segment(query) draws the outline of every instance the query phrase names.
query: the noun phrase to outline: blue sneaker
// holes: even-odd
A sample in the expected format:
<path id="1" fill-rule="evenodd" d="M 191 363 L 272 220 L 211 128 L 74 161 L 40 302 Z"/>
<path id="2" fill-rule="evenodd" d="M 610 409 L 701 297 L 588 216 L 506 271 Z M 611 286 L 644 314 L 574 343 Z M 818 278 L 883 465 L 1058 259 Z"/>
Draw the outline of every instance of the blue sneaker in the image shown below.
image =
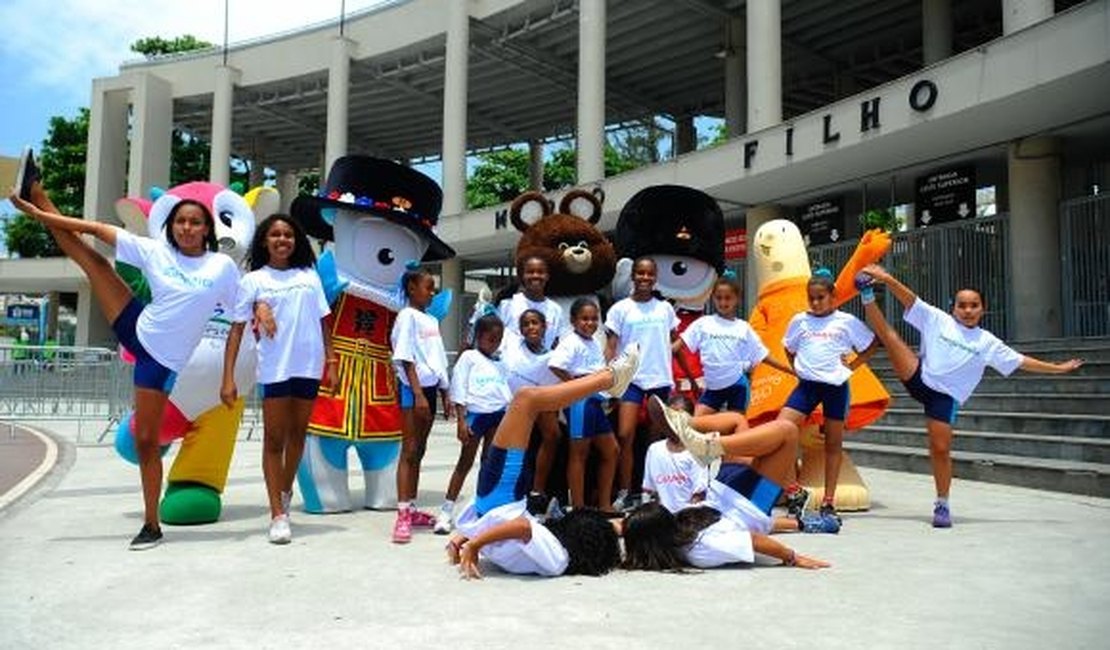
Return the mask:
<path id="1" fill-rule="evenodd" d="M 836 520 L 842 526 L 843 521 L 839 514 L 832 503 L 823 503 L 820 507 L 819 514 L 822 516 L 830 517 Z"/>
<path id="2" fill-rule="evenodd" d="M 937 501 L 934 506 L 932 526 L 936 528 L 952 528 L 952 521 L 950 511 L 947 503 L 943 502 Z"/>
<path id="3" fill-rule="evenodd" d="M 808 514 L 798 518 L 800 529 L 802 533 L 816 533 L 837 534 L 841 527 L 840 522 L 834 517 L 823 514 Z"/>

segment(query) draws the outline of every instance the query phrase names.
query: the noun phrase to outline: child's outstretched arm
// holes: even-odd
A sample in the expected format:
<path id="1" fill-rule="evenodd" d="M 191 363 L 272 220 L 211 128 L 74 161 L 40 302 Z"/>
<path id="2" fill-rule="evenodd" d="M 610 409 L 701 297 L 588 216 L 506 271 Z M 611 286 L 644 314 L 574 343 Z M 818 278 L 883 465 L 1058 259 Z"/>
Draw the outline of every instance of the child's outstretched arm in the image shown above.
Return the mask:
<path id="1" fill-rule="evenodd" d="M 22 199 L 17 194 L 13 194 L 8 198 L 17 209 L 38 221 L 48 228 L 83 234 L 90 234 L 109 245 L 115 247 L 117 228 L 109 224 L 89 219 L 83 219 L 66 216 L 44 210 L 33 204 Z"/>
<path id="2" fill-rule="evenodd" d="M 464 579 L 474 578 L 478 580 L 482 578 L 478 565 L 479 553 L 482 547 L 491 543 L 513 539 L 519 540 L 526 543 L 532 540 L 531 522 L 523 516 L 518 518 L 499 524 L 462 543 L 458 551 L 459 565 L 459 572 Z"/>
<path id="3" fill-rule="evenodd" d="M 882 267 L 876 264 L 871 264 L 863 268 L 863 272 L 868 274 L 877 281 L 886 285 L 891 292 L 902 304 L 905 309 L 909 309 L 917 299 L 917 295 L 909 288 L 896 279 Z"/>
<path id="4" fill-rule="evenodd" d="M 785 566 L 789 566 L 807 569 L 817 569 L 830 567 L 831 563 L 799 554 L 792 549 L 766 535 L 752 533 L 753 550 L 757 553 L 781 560 Z"/>
<path id="5" fill-rule="evenodd" d="M 1023 355 L 1023 359 L 1020 368 L 1024 371 L 1043 374 L 1064 374 L 1075 370 L 1082 366 L 1084 362 L 1083 360 L 1074 358 L 1063 362 L 1055 363 L 1041 360 L 1028 355 Z"/>

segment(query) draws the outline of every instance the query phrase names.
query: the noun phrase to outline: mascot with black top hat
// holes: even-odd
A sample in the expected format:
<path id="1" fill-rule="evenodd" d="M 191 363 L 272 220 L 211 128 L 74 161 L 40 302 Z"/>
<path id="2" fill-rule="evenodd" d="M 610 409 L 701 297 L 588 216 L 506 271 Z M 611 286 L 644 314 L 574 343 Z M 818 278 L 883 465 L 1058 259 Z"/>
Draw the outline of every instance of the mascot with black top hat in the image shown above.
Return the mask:
<path id="1" fill-rule="evenodd" d="M 321 389 L 314 405 L 298 480 L 307 513 L 343 512 L 353 509 L 348 486 L 347 458 L 350 447 L 355 449 L 365 474 L 365 508 L 386 509 L 396 506 L 396 466 L 399 455 L 402 421 L 390 348 L 390 334 L 397 312 L 406 305 L 400 283 L 404 272 L 420 263 L 452 258 L 455 252 L 435 234 L 443 195 L 435 181 L 412 169 L 391 161 L 362 156 L 346 156 L 334 161 L 324 188 L 314 196 L 301 196 L 294 201 L 291 212 L 311 236 L 335 243 L 318 260 L 317 268 L 332 307 L 331 328 L 335 352 L 339 360 L 338 381 L 334 393 Z"/>

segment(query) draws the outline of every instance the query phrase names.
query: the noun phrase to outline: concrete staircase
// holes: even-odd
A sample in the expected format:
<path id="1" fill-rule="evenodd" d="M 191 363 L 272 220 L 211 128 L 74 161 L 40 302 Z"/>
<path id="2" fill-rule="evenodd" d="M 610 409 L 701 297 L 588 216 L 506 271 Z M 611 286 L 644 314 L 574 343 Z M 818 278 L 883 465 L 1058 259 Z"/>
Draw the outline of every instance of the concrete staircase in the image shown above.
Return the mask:
<path id="1" fill-rule="evenodd" d="M 1077 372 L 1066 375 L 1038 375 L 1018 371 L 1006 379 L 989 368 L 974 395 L 960 410 L 953 441 L 954 476 L 960 478 L 1110 498 L 1110 338 L 1076 338 L 1033 341 L 1013 345 L 1017 350 L 1051 362 L 1079 356 L 1087 362 Z M 875 424 L 846 438 L 845 447 L 858 465 L 931 474 L 923 414 L 920 405 L 909 396 L 892 371 L 884 352 L 880 349 L 870 365 L 892 394 L 892 403 L 885 416 Z"/>

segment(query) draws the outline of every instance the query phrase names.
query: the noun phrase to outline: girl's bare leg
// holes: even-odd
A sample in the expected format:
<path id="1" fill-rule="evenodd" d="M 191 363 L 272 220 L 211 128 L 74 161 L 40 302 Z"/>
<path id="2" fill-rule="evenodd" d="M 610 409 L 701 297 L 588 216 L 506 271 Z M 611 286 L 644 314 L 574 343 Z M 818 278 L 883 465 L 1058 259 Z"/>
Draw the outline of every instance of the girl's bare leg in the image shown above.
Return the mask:
<path id="1" fill-rule="evenodd" d="M 572 508 L 585 508 L 585 470 L 591 445 L 589 439 L 571 440 L 567 468 L 567 480 Z M 612 471 L 608 478 L 612 481 Z"/>
<path id="2" fill-rule="evenodd" d="M 843 420 L 833 420 L 827 419 L 824 428 L 824 452 L 825 458 L 824 499 L 827 504 L 834 498 L 838 480 L 841 462 L 844 425 Z"/>
<path id="3" fill-rule="evenodd" d="M 876 302 L 864 304 L 864 310 L 867 323 L 884 346 L 891 361 L 896 376 L 902 381 L 906 381 L 912 378 L 918 367 L 919 361 L 917 356 L 901 338 L 885 319 L 881 310 Z"/>
<path id="4" fill-rule="evenodd" d="M 613 511 L 612 498 L 612 488 L 614 476 L 617 468 L 618 454 L 623 452 L 618 449 L 617 442 L 614 436 L 610 434 L 594 437 L 591 442 L 593 448 L 597 450 L 599 455 L 597 482 L 598 509 L 609 512 Z"/>
<path id="5" fill-rule="evenodd" d="M 291 424 L 285 446 L 283 472 L 281 486 L 282 492 L 291 493 L 298 468 L 304 450 L 307 428 L 315 400 L 293 398 L 290 405 L 291 419 Z"/>
<path id="6" fill-rule="evenodd" d="M 929 445 L 930 457 L 937 496 L 941 498 L 948 498 L 952 479 L 952 464 L 950 452 L 953 433 L 951 425 L 928 417 L 926 423 L 929 439 Z"/>
<path id="7" fill-rule="evenodd" d="M 449 483 L 446 493 L 446 501 L 456 501 L 461 490 L 466 477 L 472 467 L 481 444 L 481 438 L 473 438 L 460 446 L 460 453 L 451 477 Z"/>
<path id="8" fill-rule="evenodd" d="M 636 426 L 640 410 L 640 404 L 620 401 L 618 411 L 618 429 L 616 438 L 619 445 L 618 465 L 619 479 L 619 488 L 630 492 L 634 466 L 634 454 Z"/>
<path id="9" fill-rule="evenodd" d="M 139 461 L 144 504 L 144 522 L 159 529 L 158 507 L 162 484 L 163 471 L 159 441 L 159 434 L 166 402 L 168 397 L 166 393 L 152 389 L 135 387 L 135 411 L 134 416 L 135 440 Z"/>
<path id="10" fill-rule="evenodd" d="M 292 397 L 278 397 L 263 399 L 263 412 L 264 434 L 262 460 L 262 466 L 271 519 L 283 514 L 281 495 L 285 471 L 284 456 L 289 434 L 290 414 Z"/>
<path id="11" fill-rule="evenodd" d="M 532 429 L 539 413 L 561 410 L 573 403 L 612 386 L 614 376 L 611 370 L 605 369 L 598 372 L 554 385 L 538 387 L 524 387 L 515 394 L 507 409 L 504 417 L 498 426 L 494 438 L 494 445 L 505 449 L 520 448 L 527 449 Z"/>
<path id="12" fill-rule="evenodd" d="M 546 485 L 555 457 L 561 432 L 559 426 L 556 412 L 545 412 L 537 415 L 537 422 L 541 435 L 541 442 L 537 452 L 535 464 L 535 472 L 532 489 L 538 493 L 545 493 Z"/>

